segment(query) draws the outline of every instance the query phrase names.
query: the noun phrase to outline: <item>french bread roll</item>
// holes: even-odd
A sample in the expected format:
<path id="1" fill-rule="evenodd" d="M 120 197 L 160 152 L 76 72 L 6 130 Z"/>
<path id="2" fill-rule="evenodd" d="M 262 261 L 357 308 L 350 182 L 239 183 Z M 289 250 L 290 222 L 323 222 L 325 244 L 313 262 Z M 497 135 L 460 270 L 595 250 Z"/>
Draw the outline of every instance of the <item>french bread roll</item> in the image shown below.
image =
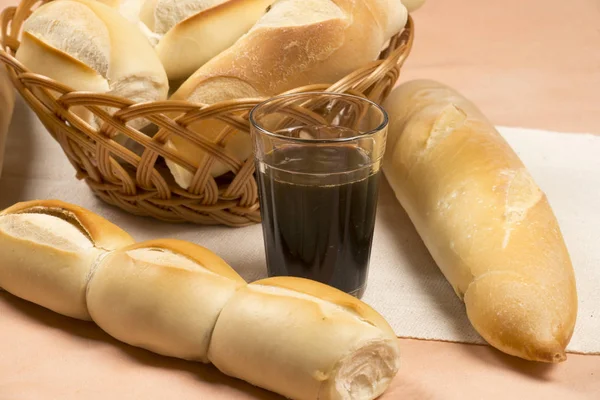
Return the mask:
<path id="1" fill-rule="evenodd" d="M 155 48 L 170 80 L 179 83 L 187 78 L 206 62 L 232 45 L 253 26 L 275 0 L 106 0 L 98 0 L 116 9 L 126 18 L 137 25 Z"/>
<path id="2" fill-rule="evenodd" d="M 205 248 L 183 241 L 163 239 L 134 244 L 132 238 L 119 228 L 91 212 L 70 204 L 49 200 L 20 203 L 0 213 L 0 285 L 13 294 L 65 315 L 94 321 L 101 329 L 122 342 L 168 356 L 214 364 L 224 373 L 296 400 L 372 400 L 384 392 L 399 369 L 398 342 L 391 328 L 380 315 L 360 300 L 329 286 L 305 279 L 284 277 L 266 279 L 249 285 L 223 260 Z"/>
<path id="3" fill-rule="evenodd" d="M 388 143 L 383 170 L 396 196 L 408 214 L 437 264 L 466 306 L 467 314 L 473 326 L 486 341 L 503 352 L 530 360 L 546 362 L 558 362 L 566 359 L 565 349 L 573 332 L 577 311 L 577 299 L 574 272 L 559 226 L 545 195 L 536 184 L 517 155 L 476 106 L 453 89 L 433 81 L 419 80 L 403 84 L 393 92 L 384 105 L 390 116 Z"/>
<path id="4" fill-rule="evenodd" d="M 399 368 L 399 352 L 397 338 L 387 322 L 376 312 L 356 298 L 328 286 L 301 278 L 279 277 L 255 282 L 238 290 L 225 306 L 217 321 L 210 346 L 208 357 L 215 366 L 224 373 L 296 400 L 327 400 L 374 399 L 385 391 Z"/>
<path id="5" fill-rule="evenodd" d="M 159 39 L 156 45 L 156 51 L 163 64 L 170 79 L 176 81 L 181 81 L 187 78 L 208 61 L 232 45 L 253 26 L 275 0 L 146 0 L 143 5 L 140 16 L 142 21 Z"/>
<path id="6" fill-rule="evenodd" d="M 103 258 L 90 281 L 87 294 L 87 303 L 90 314 L 95 323 L 110 335 L 121 341 L 162 355 L 204 362 L 208 362 L 207 353 L 212 332 L 221 310 L 237 289 L 247 283 L 220 258 L 204 248 L 190 243 L 173 240 L 156 240 L 137 244 L 116 251 Z"/>
<path id="7" fill-rule="evenodd" d="M 232 46 L 212 59 L 192 75 L 171 97 L 176 100 L 186 100 L 196 103 L 209 104 L 232 99 L 270 96 L 301 86 L 319 83 L 333 83 L 353 71 L 376 59 L 388 39 L 403 28 L 407 20 L 407 11 L 399 0 L 279 0 L 272 5 L 267 13 L 243 36 Z M 230 136 L 226 148 L 237 158 L 243 160 L 251 155 L 252 149 L 249 135 L 238 133 Z M 180 155 L 192 162 L 203 159 L 206 155 L 203 151 L 186 140 L 172 135 L 169 145 L 175 148 Z M 214 141 L 225 125 L 212 120 L 194 124 L 190 128 Z M 188 188 L 192 179 L 191 173 L 174 163 L 168 162 L 169 167 L 177 183 L 184 188 Z M 231 170 L 229 166 L 216 161 L 212 170 L 213 177 Z"/>
<path id="8" fill-rule="evenodd" d="M 99 2 L 88 0 L 56 0 L 40 6 L 25 22 L 23 28 L 23 40 L 16 54 L 16 58 L 32 71 L 46 76 L 80 91 L 90 91 L 98 93 L 106 93 L 126 98 L 136 103 L 148 101 L 165 100 L 168 94 L 168 82 L 166 74 L 157 55 L 142 33 L 113 9 Z M 95 127 L 99 126 L 101 119 L 77 109 L 78 114 Z M 134 127 L 141 127 L 146 123 L 140 120 L 134 123 Z"/>
<path id="9" fill-rule="evenodd" d="M 101 217 L 77 206 L 53 200 L 19 203 L 5 210 L 0 213 L 0 287 L 14 295 L 64 315 L 84 320 L 90 320 L 85 293 L 89 277 L 98 259 L 105 253 L 133 243 L 133 239 L 125 232 Z"/>

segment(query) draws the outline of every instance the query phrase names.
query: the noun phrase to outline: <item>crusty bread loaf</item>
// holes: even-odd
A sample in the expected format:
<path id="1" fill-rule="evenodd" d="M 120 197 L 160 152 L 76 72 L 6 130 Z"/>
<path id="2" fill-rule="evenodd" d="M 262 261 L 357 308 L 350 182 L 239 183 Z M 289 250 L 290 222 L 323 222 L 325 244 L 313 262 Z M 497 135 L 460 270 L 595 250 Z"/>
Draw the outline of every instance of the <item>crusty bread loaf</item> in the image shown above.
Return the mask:
<path id="1" fill-rule="evenodd" d="M 130 246 L 114 252 L 102 260 L 89 283 L 87 295 L 88 309 L 93 320 L 105 331 L 120 341 L 164 355 L 208 363 L 207 350 L 214 326 L 223 307 L 237 289 L 247 283 L 220 258 L 204 248 L 190 243 L 173 240 L 156 240 Z"/>
<path id="2" fill-rule="evenodd" d="M 232 89 L 250 87 L 264 95 L 273 94 L 307 84 L 332 82 L 377 58 L 385 42 L 406 24 L 407 12 L 400 2 L 393 0 L 368 0 L 361 2 L 350 0 L 278 0 L 269 10 L 236 44 L 220 54 L 188 79 L 173 97 L 205 103 L 204 98 L 214 96 L 213 90 L 205 91 L 203 85 L 215 78 L 221 78 L 223 82 L 230 81 Z"/>
<path id="3" fill-rule="evenodd" d="M 391 328 L 383 318 L 369 307 L 352 296 L 320 283 L 299 278 L 279 277 L 255 282 L 239 290 L 226 305 L 218 319 L 209 350 L 209 360 L 224 373 L 297 400 L 318 400 L 374 399 L 384 392 L 399 368 L 399 355 L 398 342 Z"/>
<path id="4" fill-rule="evenodd" d="M 56 0 L 40 7 L 25 21 L 23 29 L 24 33 L 23 40 L 15 57 L 32 71 L 49 77 L 65 84 L 76 90 L 106 93 L 126 98 L 136 102 L 162 100 L 166 99 L 168 92 L 168 82 L 166 73 L 152 47 L 140 31 L 111 8 L 98 2 L 89 0 Z M 97 127 L 99 120 L 85 113 L 84 118 Z M 144 124 L 140 121 L 134 125 L 138 127 Z"/>
<path id="5" fill-rule="evenodd" d="M 238 98 L 271 96 L 296 87 L 318 83 L 333 83 L 349 73 L 377 58 L 385 42 L 405 25 L 407 18 L 406 8 L 397 0 L 278 0 L 251 30 L 232 46 L 208 62 L 191 76 L 176 92 L 171 98 L 206 104 Z M 204 152 L 184 139 L 172 135 L 170 144 L 178 150 L 179 154 L 194 163 L 206 156 Z M 229 150 L 242 160 L 249 157 L 252 151 L 250 139 L 246 134 L 231 135 L 229 140 L 234 142 Z M 213 120 L 192 125 L 191 128 L 213 141 L 225 126 Z M 169 161 L 169 167 L 179 185 L 187 189 L 193 177 L 188 171 Z M 212 171 L 215 176 L 226 172 L 232 168 L 216 162 Z"/>
<path id="6" fill-rule="evenodd" d="M 397 197 L 407 212 L 434 259 L 460 298 L 464 300 L 468 316 L 475 329 L 492 345 L 509 354 L 536 361 L 557 362 L 566 359 L 565 350 L 573 332 L 577 311 L 577 298 L 573 268 L 559 226 L 546 198 L 515 153 L 494 127 L 472 103 L 452 89 L 433 81 L 410 81 L 396 89 L 384 105 L 390 116 L 388 143 L 383 170 Z"/>
<path id="7" fill-rule="evenodd" d="M 147 0 L 141 10 L 141 19 L 159 38 L 156 50 L 171 80 L 184 80 L 212 58 L 232 45 L 253 26 L 275 0 L 188 0 L 184 1 L 176 0 Z"/>
<path id="8" fill-rule="evenodd" d="M 275 0 L 98 0 L 117 10 L 130 21 L 136 24 L 155 48 L 158 55 L 165 68 L 170 80 L 181 83 L 206 62 L 232 45 L 253 26 Z"/>
<path id="9" fill-rule="evenodd" d="M 106 252 L 133 243 L 133 239 L 124 231 L 102 218 L 79 207 L 58 201 L 49 200 L 20 203 L 0 213 L 0 287 L 17 296 L 67 316 L 85 320 L 90 319 L 86 303 L 85 292 L 89 277 L 96 262 Z"/>
<path id="10" fill-rule="evenodd" d="M 56 201 L 35 201 L 16 205 L 0 213 L 0 286 L 17 296 L 66 315 L 82 319 L 91 319 L 101 328 L 120 341 L 164 355 L 202 362 L 212 362 L 225 373 L 297 400 L 373 400 L 385 391 L 399 368 L 398 342 L 391 328 L 380 315 L 356 298 L 326 285 L 300 278 L 271 278 L 248 285 L 226 262 L 205 248 L 183 241 L 162 239 L 135 244 L 128 234 L 95 214 L 76 206 Z"/>

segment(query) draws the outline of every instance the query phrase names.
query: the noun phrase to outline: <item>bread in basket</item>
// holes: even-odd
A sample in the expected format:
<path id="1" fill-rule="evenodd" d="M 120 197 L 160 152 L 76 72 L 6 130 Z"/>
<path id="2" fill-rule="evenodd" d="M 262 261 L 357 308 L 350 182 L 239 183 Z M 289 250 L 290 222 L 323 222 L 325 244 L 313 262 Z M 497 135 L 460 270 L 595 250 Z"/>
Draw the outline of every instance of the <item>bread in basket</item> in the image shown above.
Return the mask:
<path id="1" fill-rule="evenodd" d="M 281 20 L 290 14 L 280 7 L 299 7 L 318 14 L 319 3 L 328 2 L 347 12 L 353 3 L 370 9 L 397 0 L 374 0 L 358 3 L 348 0 L 312 0 L 303 3 L 298 0 L 281 0 L 270 7 L 251 31 L 203 66 L 182 85 L 169 100 L 139 102 L 111 94 L 77 90 L 41 74 L 33 73 L 15 58 L 21 42 L 24 22 L 43 1 L 23 0 L 18 6 L 5 9 L 1 15 L 3 44 L 0 57 L 14 86 L 59 144 L 77 172 L 77 178 L 85 181 L 94 193 L 103 200 L 135 215 L 150 216 L 164 221 L 243 226 L 260 222 L 257 185 L 254 176 L 254 161 L 247 149 L 243 154 L 231 150 L 235 138 L 249 144 L 248 114 L 253 107 L 267 97 L 281 93 L 317 91 L 348 92 L 382 103 L 398 80 L 400 69 L 412 48 L 414 25 L 410 17 L 401 32 L 385 34 L 394 25 L 381 22 L 392 17 L 382 12 L 380 21 L 327 15 L 307 16 L 304 11 L 300 18 L 283 27 Z M 347 32 L 337 51 L 341 52 L 331 61 L 332 54 L 320 54 L 321 59 L 311 61 L 305 73 L 283 71 L 279 80 L 258 85 L 249 72 L 261 67 L 274 73 L 285 64 L 267 65 L 265 59 L 271 56 L 305 58 L 300 49 L 289 49 L 290 43 L 305 43 L 304 50 L 325 33 L 333 38 Z M 230 79 L 248 79 L 254 91 L 249 99 L 236 93 L 228 99 L 226 85 L 221 90 L 203 86 L 202 82 L 213 83 L 224 77 Z M 355 70 L 356 63 L 369 55 L 367 49 L 374 45 L 362 46 L 357 43 L 357 35 L 376 38 L 386 45 L 376 61 L 360 62 L 361 67 Z M 217 121 L 220 128 L 209 135 L 197 126 Z M 240 50 L 250 56 L 260 56 L 258 60 L 239 61 Z M 93 117 L 93 121 L 82 118 L 81 109 Z M 276 44 L 264 42 L 270 37 L 280 37 Z M 346 75 L 334 83 L 334 78 L 341 70 Z M 329 42 L 319 39 L 318 44 L 320 50 Z M 306 86 L 296 87 L 298 82 L 309 82 Z M 288 67 L 292 71 L 298 64 L 292 62 Z M 303 17 L 311 23 L 301 25 Z M 329 22 L 332 30 L 323 31 Z"/>

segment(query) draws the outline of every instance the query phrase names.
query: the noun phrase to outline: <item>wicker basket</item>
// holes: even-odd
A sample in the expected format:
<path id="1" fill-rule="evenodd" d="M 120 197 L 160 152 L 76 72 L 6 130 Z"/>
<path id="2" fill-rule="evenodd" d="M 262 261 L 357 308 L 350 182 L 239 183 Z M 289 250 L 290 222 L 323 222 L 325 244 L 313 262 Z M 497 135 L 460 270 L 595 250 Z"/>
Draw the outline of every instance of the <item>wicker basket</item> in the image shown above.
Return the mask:
<path id="1" fill-rule="evenodd" d="M 237 160 L 223 150 L 228 137 L 235 129 L 249 134 L 248 114 L 250 110 L 263 99 L 243 99 L 218 103 L 208 106 L 178 101 L 165 101 L 137 104 L 123 98 L 86 92 L 78 92 L 46 77 L 31 73 L 13 57 L 18 48 L 22 24 L 35 8 L 46 1 L 24 0 L 18 6 L 5 9 L 1 15 L 3 48 L 0 52 L 0 60 L 5 64 L 13 84 L 63 150 L 77 172 L 76 177 L 85 181 L 94 193 L 104 201 L 136 215 L 147 216 L 170 222 L 189 222 L 201 224 L 220 224 L 239 227 L 260 222 L 257 186 L 254 176 L 254 160 Z M 354 93 L 380 103 L 386 98 L 398 79 L 401 67 L 412 47 L 414 25 L 410 17 L 406 28 L 392 39 L 378 60 L 358 70 L 332 85 L 313 85 L 296 89 L 290 92 L 324 91 Z M 202 165 L 192 165 L 164 145 L 170 135 L 180 135 L 204 149 L 211 156 L 202 158 Z M 217 118 L 229 125 L 214 143 L 186 128 L 191 124 L 208 118 Z M 191 186 L 185 190 L 176 185 L 164 162 L 166 158 L 195 174 Z M 102 119 L 102 126 L 96 130 L 69 110 L 76 106 L 85 108 Z M 126 122 L 144 117 L 157 127 L 158 132 L 152 138 L 129 126 Z M 215 179 L 210 175 L 211 165 L 217 160 L 230 165 L 235 172 Z M 132 139 L 142 147 L 141 153 L 135 153 L 112 139 L 119 133 Z"/>

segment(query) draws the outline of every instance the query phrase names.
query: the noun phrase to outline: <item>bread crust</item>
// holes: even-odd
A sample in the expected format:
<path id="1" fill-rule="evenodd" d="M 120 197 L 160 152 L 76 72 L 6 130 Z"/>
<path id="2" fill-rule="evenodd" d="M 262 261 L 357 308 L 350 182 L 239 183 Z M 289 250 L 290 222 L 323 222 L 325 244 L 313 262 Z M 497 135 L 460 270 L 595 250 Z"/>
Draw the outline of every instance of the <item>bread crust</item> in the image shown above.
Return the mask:
<path id="1" fill-rule="evenodd" d="M 173 239 L 157 239 L 133 244 L 120 250 L 124 252 L 137 249 L 148 248 L 155 248 L 167 250 L 184 256 L 194 261 L 204 268 L 212 272 L 242 284 L 247 283 L 234 269 L 221 258 L 211 251 L 201 246 L 189 242 Z"/>
<path id="2" fill-rule="evenodd" d="M 267 9 L 276 0 L 229 0 L 201 11 L 182 20 L 164 34 L 156 46 L 156 50 L 171 80 L 184 80 L 194 73 L 200 67 L 235 43 L 239 38 L 246 34 Z"/>
<path id="3" fill-rule="evenodd" d="M 299 278 L 281 277 L 258 281 L 238 290 L 224 308 L 217 322 L 209 350 L 209 359 L 219 370 L 231 376 L 243 379 L 250 383 L 298 400 L 325 400 L 374 399 L 384 392 L 399 369 L 399 355 L 398 340 L 387 323 L 369 307 L 347 294 L 319 283 Z"/>
<path id="4" fill-rule="evenodd" d="M 418 80 L 405 83 L 393 92 L 384 105 L 390 115 L 390 127 L 383 171 L 394 191 L 436 262 L 460 298 L 464 299 L 468 317 L 475 328 L 490 344 L 507 353 L 534 361 L 555 362 L 566 360 L 565 349 L 573 333 L 577 311 L 577 297 L 574 273 L 569 255 L 557 221 L 545 195 L 534 181 L 517 155 L 476 106 L 454 90 L 434 81 Z"/>
<path id="5" fill-rule="evenodd" d="M 269 11 L 243 36 L 230 47 L 206 63 L 184 82 L 172 96 L 173 100 L 186 100 L 204 104 L 212 104 L 212 99 L 229 100 L 239 98 L 247 94 L 257 97 L 271 96 L 298 87 L 314 84 L 333 83 L 377 58 L 385 42 L 405 25 L 407 18 L 407 11 L 399 0 L 368 0 L 364 1 L 346 0 L 282 0 L 273 4 Z M 203 151 L 186 140 L 173 135 L 167 142 L 187 159 L 203 158 Z M 184 188 L 188 188 L 193 176 L 172 163 L 168 163 L 176 182 Z M 220 122 L 200 127 L 195 131 L 208 137 L 214 137 L 226 127 Z M 246 147 L 246 152 L 236 151 L 240 155 L 252 153 L 250 138 L 245 141 L 239 140 L 236 147 Z M 214 177 L 228 170 L 222 164 L 212 170 Z M 224 90 L 228 97 L 219 96 Z M 219 86 L 213 84 L 216 79 L 220 82 Z"/>
<path id="6" fill-rule="evenodd" d="M 214 327 L 222 309 L 238 289 L 246 285 L 245 281 L 219 257 L 203 247 L 182 241 L 162 239 L 134 244 L 111 253 L 101 261 L 89 283 L 86 297 L 90 314 L 95 323 L 110 335 L 123 342 L 152 351 L 158 354 L 208 363 L 207 353 Z"/>
<path id="7" fill-rule="evenodd" d="M 0 286 L 14 295 L 67 316 L 84 320 L 90 320 L 85 295 L 89 278 L 98 260 L 108 252 L 133 243 L 131 236 L 118 227 L 103 218 L 80 207 L 56 200 L 37 200 L 15 204 L 0 213 Z M 45 217 L 36 217 L 35 214 L 40 214 Z"/>
<path id="8" fill-rule="evenodd" d="M 346 293 L 330 286 L 312 280 L 294 277 L 273 277 L 253 282 L 253 285 L 260 286 L 271 286 L 285 289 L 316 297 L 337 305 L 345 309 L 351 313 L 384 331 L 391 335 L 395 335 L 394 331 L 383 317 L 373 309 L 365 303 Z"/>
<path id="9" fill-rule="evenodd" d="M 48 200 L 36 200 L 18 203 L 0 212 L 0 215 L 27 213 L 40 213 L 53 215 L 66 220 L 71 223 L 75 222 L 79 225 L 79 229 L 83 230 L 96 246 L 107 251 L 112 251 L 124 246 L 134 243 L 134 239 L 126 232 L 121 228 L 102 217 L 86 209 L 76 205 L 53 199 Z"/>
<path id="10" fill-rule="evenodd" d="M 138 28 L 123 17 L 114 9 L 100 1 L 80 0 L 61 0 L 47 3 L 36 9 L 24 24 L 24 39 L 16 54 L 16 58 L 33 71 L 56 80 L 77 91 L 89 91 L 123 97 L 137 103 L 145 101 L 158 101 L 167 99 L 169 83 L 164 68 L 154 50 L 146 38 Z M 82 107 L 74 107 L 75 113 L 96 128 L 100 126 L 101 120 Z M 140 119 L 132 122 L 131 127 L 142 128 L 148 121 Z M 118 136 L 119 142 L 126 141 L 126 137 Z"/>
<path id="11" fill-rule="evenodd" d="M 57 200 L 38 200 L 16 204 L 0 213 L 0 281 L 12 294 L 68 316 L 93 321 L 103 330 L 118 340 L 162 355 L 215 364 L 222 372 L 298 400 L 325 400 L 374 399 L 384 392 L 399 369 L 399 343 L 389 324 L 374 310 L 354 297 L 326 285 L 305 279 L 288 277 L 269 278 L 248 285 L 225 261 L 207 249 L 191 243 L 172 239 L 160 239 L 137 243 L 127 234 L 111 223 L 83 208 Z"/>

